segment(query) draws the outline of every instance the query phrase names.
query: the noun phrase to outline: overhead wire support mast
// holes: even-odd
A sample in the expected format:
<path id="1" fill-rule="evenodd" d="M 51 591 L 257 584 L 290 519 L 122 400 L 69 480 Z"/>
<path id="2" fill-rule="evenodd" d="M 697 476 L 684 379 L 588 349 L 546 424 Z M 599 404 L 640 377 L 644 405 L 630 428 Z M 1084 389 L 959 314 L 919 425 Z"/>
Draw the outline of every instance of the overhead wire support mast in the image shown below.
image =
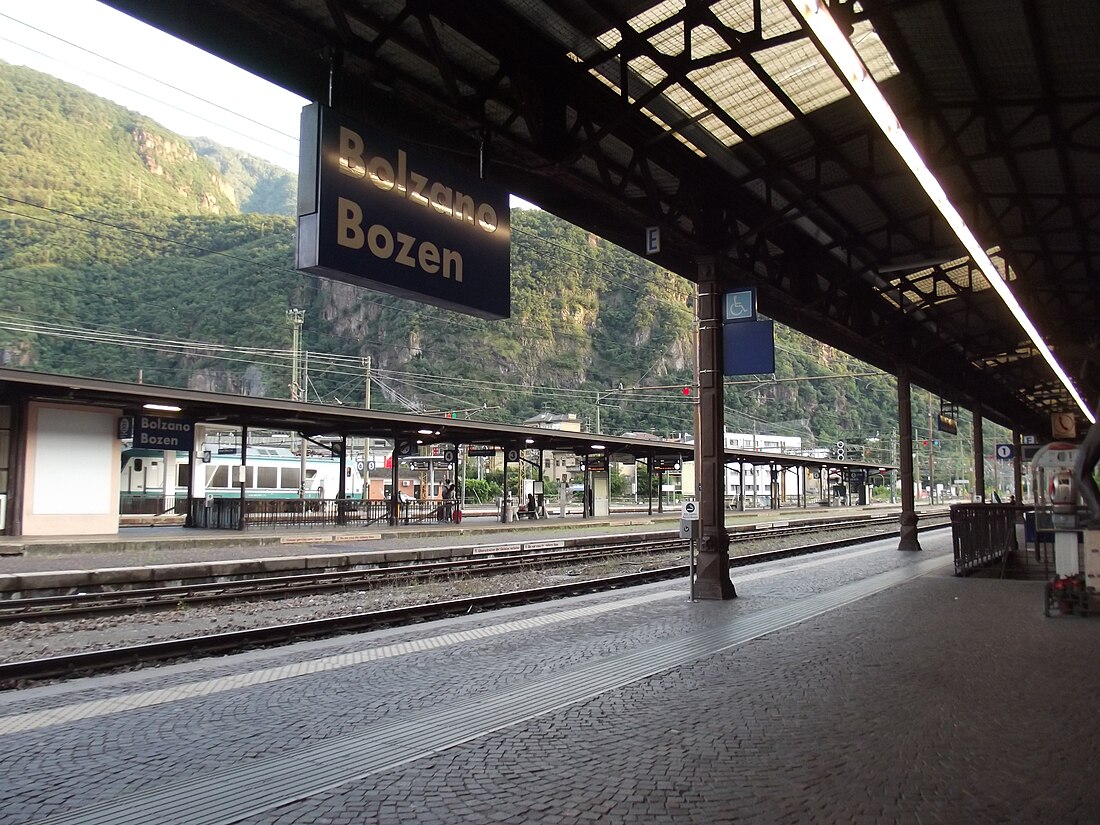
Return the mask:
<path id="1" fill-rule="evenodd" d="M 303 396 L 304 384 L 301 379 L 300 367 L 301 332 L 304 321 L 304 311 L 300 309 L 289 309 L 286 314 L 286 318 L 292 329 L 292 378 L 290 386 L 292 401 L 304 400 Z M 307 455 L 307 442 L 303 432 L 300 443 L 299 490 L 299 497 L 303 502 L 302 506 L 304 509 Z"/>

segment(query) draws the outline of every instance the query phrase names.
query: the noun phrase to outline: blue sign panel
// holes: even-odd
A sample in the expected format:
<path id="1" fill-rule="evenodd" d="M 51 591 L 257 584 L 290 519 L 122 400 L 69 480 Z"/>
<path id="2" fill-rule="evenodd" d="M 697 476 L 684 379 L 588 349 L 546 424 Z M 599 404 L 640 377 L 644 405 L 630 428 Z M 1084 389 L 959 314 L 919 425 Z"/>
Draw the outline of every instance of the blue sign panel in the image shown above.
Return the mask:
<path id="1" fill-rule="evenodd" d="M 298 203 L 297 267 L 304 271 L 487 318 L 507 318 L 510 314 L 510 218 L 507 192 L 480 179 L 476 174 L 432 155 L 429 151 L 350 120 L 319 103 L 303 108 Z"/>
<path id="2" fill-rule="evenodd" d="M 141 448 L 189 451 L 193 448 L 194 434 L 194 422 L 182 419 L 144 415 L 137 415 L 136 419 L 132 447 Z"/>
<path id="3" fill-rule="evenodd" d="M 726 376 L 775 373 L 774 321 L 768 320 L 760 320 L 753 322 L 737 322 L 723 324 L 724 368 L 722 373 Z"/>
<path id="4" fill-rule="evenodd" d="M 728 292 L 724 296 L 724 313 L 723 320 L 727 322 L 738 321 L 753 321 L 757 320 L 756 299 L 756 288 L 747 288 Z"/>

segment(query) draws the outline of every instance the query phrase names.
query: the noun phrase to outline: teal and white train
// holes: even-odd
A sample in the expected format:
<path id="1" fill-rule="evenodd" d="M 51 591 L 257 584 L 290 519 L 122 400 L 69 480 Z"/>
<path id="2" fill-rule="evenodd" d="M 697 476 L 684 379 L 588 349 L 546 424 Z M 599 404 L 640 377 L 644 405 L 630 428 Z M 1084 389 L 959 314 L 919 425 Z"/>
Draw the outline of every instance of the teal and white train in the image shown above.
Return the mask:
<path id="1" fill-rule="evenodd" d="M 210 461 L 200 461 L 205 485 L 196 485 L 196 495 L 220 497 L 239 497 L 242 470 L 246 497 L 252 499 L 290 499 L 299 497 L 302 476 L 300 457 L 285 447 L 249 447 L 246 464 L 242 469 L 240 452 L 210 452 Z M 190 457 L 188 452 L 168 453 L 150 449 L 131 448 L 123 450 L 120 483 L 122 513 L 150 513 L 170 509 L 173 500 L 183 503 L 187 498 L 190 486 Z M 335 457 L 306 456 L 304 496 L 311 499 L 335 498 L 339 492 L 340 460 Z M 351 457 L 345 469 L 345 496 L 352 498 L 361 497 L 364 478 L 357 466 L 356 457 Z"/>

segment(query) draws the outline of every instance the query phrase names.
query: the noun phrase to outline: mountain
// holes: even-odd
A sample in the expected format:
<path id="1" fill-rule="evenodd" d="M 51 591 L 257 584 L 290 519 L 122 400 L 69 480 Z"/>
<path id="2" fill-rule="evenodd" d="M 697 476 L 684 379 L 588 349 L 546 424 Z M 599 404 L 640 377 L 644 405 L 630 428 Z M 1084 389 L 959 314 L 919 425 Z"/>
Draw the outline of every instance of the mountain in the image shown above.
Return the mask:
<path id="1" fill-rule="evenodd" d="M 183 213 L 235 215 L 238 211 L 233 194 L 211 164 L 199 158 L 187 140 L 169 132 L 147 118 L 45 74 L 0 62 L 0 121 L 5 125 L 0 137 L 0 190 L 10 202 L 31 204 L 65 213 L 106 215 Z"/>
<path id="2" fill-rule="evenodd" d="M 189 141 L 199 156 L 210 161 L 233 192 L 240 210 L 247 213 L 274 214 L 294 217 L 296 208 L 297 182 L 295 175 L 267 161 L 221 145 L 207 138 L 199 137 Z"/>
<path id="3" fill-rule="evenodd" d="M 310 399 L 361 405 L 370 357 L 373 405 L 519 422 L 543 410 L 575 414 L 607 431 L 690 432 L 694 397 L 681 392 L 694 381 L 692 284 L 542 210 L 512 211 L 512 319 L 489 322 L 299 273 L 293 269 L 295 178 L 285 170 L 203 138 L 184 139 L 143 116 L 44 74 L 0 62 L 0 195 L 6 204 L 0 228 L 0 363 L 23 368 L 285 398 L 290 393 L 288 309 L 302 310 Z M 792 330 L 778 327 L 776 375 L 736 379 L 727 393 L 727 426 L 736 430 L 796 434 L 816 443 L 889 436 L 896 413 L 892 379 Z"/>

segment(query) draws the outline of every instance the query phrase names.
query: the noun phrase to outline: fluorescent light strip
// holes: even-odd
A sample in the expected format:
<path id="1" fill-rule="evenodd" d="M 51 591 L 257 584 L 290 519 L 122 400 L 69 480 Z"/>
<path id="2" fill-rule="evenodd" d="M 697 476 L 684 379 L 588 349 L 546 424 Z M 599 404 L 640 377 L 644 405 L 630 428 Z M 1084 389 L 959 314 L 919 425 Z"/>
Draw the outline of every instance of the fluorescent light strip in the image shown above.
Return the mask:
<path id="1" fill-rule="evenodd" d="M 800 0 L 792 5 L 838 67 L 842 76 L 893 145 L 964 246 L 989 283 L 1012 313 L 1028 336 L 1074 399 L 1090 423 L 1096 423 L 1095 417 L 996 268 L 917 151 L 902 128 L 898 119 L 845 35 L 840 31 L 828 10 L 817 0 Z"/>

